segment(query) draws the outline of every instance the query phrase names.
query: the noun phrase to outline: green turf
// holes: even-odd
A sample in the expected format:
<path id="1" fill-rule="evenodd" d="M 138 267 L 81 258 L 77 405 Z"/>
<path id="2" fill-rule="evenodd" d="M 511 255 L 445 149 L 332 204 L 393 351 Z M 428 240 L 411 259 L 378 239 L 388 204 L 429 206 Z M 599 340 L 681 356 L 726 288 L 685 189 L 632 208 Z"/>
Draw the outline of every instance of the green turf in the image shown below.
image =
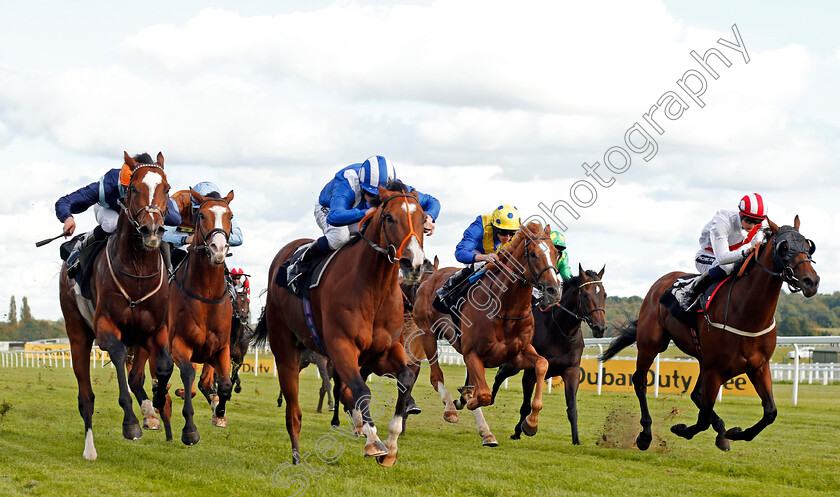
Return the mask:
<path id="1" fill-rule="evenodd" d="M 546 395 L 538 436 L 517 441 L 508 440 L 516 420 L 521 393 L 516 377 L 484 415 L 501 444 L 496 448 L 482 448 L 471 413 L 461 410 L 461 421 L 454 425 L 443 422 L 440 398 L 429 386 L 427 370 L 422 371 L 415 394 L 424 413 L 409 418 L 408 432 L 400 438 L 399 460 L 394 468 L 383 468 L 362 456 L 363 442 L 329 430 L 329 413 L 315 414 L 318 381 L 313 367 L 301 375 L 303 422 L 301 446 L 310 466 L 290 467 L 291 453 L 282 410 L 276 408 L 277 381 L 270 375 L 243 377 L 243 393 L 236 395 L 228 410 L 229 428 L 211 427 L 209 409 L 202 399 L 196 399 L 197 423 L 202 440 L 191 448 L 178 442 L 183 424 L 180 399 L 176 399 L 173 420 L 175 442 L 165 443 L 162 432 L 145 432 L 142 439 L 129 442 L 121 437 L 122 412 L 117 403 L 117 385 L 113 368 L 94 369 L 94 390 L 97 396 L 94 430 L 99 459 L 93 462 L 83 460 L 83 425 L 77 409 L 77 389 L 71 369 L 0 369 L 0 495 L 90 496 L 235 495 L 343 495 L 485 495 L 489 496 L 614 495 L 624 496 L 795 495 L 840 494 L 840 442 L 840 385 L 801 385 L 798 407 L 791 407 L 791 385 L 776 385 L 779 418 L 753 442 L 733 442 L 731 453 L 717 451 L 711 430 L 687 441 L 671 434 L 667 427 L 678 422 L 692 423 L 697 411 L 685 396 L 648 397 L 654 422 L 654 444 L 646 453 L 632 446 L 638 427 L 638 406 L 634 396 L 612 393 L 579 392 L 581 446 L 572 446 L 562 391 Z M 748 426 L 760 419 L 761 409 L 757 397 L 726 397 L 716 410 L 732 426 Z M 452 391 L 464 377 L 462 368 L 446 367 L 445 371 Z M 378 421 L 380 437 L 386 438 L 390 411 Z M 395 387 L 383 389 L 393 396 Z M 373 411 L 387 402 L 379 400 Z"/>

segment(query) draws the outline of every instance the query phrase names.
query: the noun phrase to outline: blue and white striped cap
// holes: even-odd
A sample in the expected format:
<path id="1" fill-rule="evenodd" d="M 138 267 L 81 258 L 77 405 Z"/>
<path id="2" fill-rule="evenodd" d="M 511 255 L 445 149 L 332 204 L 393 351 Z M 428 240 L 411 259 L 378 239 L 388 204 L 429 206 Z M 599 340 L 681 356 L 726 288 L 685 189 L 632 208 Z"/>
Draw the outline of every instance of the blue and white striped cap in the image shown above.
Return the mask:
<path id="1" fill-rule="evenodd" d="M 378 187 L 381 186 L 385 187 L 389 182 L 396 179 L 396 175 L 394 167 L 391 161 L 382 156 L 372 156 L 365 160 L 359 173 L 360 185 L 364 190 L 372 194 L 378 194 Z"/>

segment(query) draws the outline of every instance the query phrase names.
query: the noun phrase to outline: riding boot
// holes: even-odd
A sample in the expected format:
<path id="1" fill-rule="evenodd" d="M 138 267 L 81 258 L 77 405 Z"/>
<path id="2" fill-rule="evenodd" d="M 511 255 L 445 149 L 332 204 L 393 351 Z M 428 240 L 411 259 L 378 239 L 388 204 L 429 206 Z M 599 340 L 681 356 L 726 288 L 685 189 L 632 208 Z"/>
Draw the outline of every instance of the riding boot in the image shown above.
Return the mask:
<path id="1" fill-rule="evenodd" d="M 108 234 L 98 225 L 94 230 L 87 232 L 84 236 L 76 245 L 68 257 L 66 262 L 68 270 L 68 277 L 73 278 L 76 274 L 78 272 L 81 261 L 79 257 L 83 249 L 93 244 L 94 242 L 106 239 Z"/>
<path id="2" fill-rule="evenodd" d="M 294 293 L 298 293 L 298 279 L 308 268 L 311 262 L 327 254 L 321 247 L 321 240 L 319 239 L 310 243 L 304 250 L 300 258 L 287 268 L 287 287 Z"/>
<path id="3" fill-rule="evenodd" d="M 710 271 L 706 271 L 687 285 L 678 289 L 674 292 L 678 302 L 683 309 L 688 311 L 697 299 L 710 285 L 713 281 Z"/>
<path id="4" fill-rule="evenodd" d="M 458 291 L 462 283 L 464 282 L 475 272 L 474 267 L 471 265 L 463 268 L 452 275 L 444 284 L 441 288 L 436 291 L 436 296 L 433 302 L 433 307 L 443 313 L 448 313 L 453 303 L 453 297 L 458 294 Z"/>

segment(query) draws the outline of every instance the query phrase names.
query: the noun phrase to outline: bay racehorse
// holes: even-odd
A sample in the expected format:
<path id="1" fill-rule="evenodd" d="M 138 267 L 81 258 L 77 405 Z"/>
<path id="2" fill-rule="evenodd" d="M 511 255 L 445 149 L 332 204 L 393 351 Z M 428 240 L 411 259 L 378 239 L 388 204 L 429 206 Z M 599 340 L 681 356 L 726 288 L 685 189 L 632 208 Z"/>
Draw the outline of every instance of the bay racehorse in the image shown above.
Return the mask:
<path id="1" fill-rule="evenodd" d="M 499 263 L 486 265 L 486 274 L 469 289 L 465 299 L 458 303 L 455 310 L 460 319 L 460 328 L 456 329 L 450 316 L 442 314 L 433 307 L 434 294 L 458 268 L 444 268 L 436 272 L 420 285 L 414 307 L 414 322 L 423 333 L 422 338 L 426 356 L 430 361 L 430 380 L 432 387 L 440 393 L 445 406 L 444 419 L 450 422 L 457 422 L 458 416 L 451 394 L 445 388 L 443 374 L 437 361 L 437 339 L 446 339 L 463 355 L 467 368 L 467 383 L 461 393 L 467 408 L 473 412 L 483 444 L 487 446 L 498 445 L 485 420 L 480 408 L 492 404 L 492 395 L 485 379 L 485 368 L 509 364 L 519 369 L 535 368 L 538 377 L 544 377 L 549 363 L 537 353 L 531 343 L 534 332 L 534 320 L 531 308 L 532 287 L 540 287 L 552 303 L 560 297 L 561 282 L 555 270 L 557 253 L 549 238 L 550 228 L 533 222 L 521 226 L 506 248 L 499 253 Z M 542 407 L 543 382 L 538 382 L 530 413 L 522 424 L 526 435 L 534 435 L 537 431 L 539 411 Z"/>
<path id="2" fill-rule="evenodd" d="M 577 408 L 576 397 L 580 380 L 580 362 L 584 347 L 582 322 L 587 322 L 595 338 L 603 337 L 606 330 L 605 304 L 607 296 L 602 283 L 604 269 L 597 273 L 591 270 L 584 271 L 579 264 L 579 274 L 563 282 L 564 290 L 560 301 L 544 309 L 539 301 L 532 302 L 535 329 L 532 343 L 537 353 L 548 361 L 548 369 L 544 379 L 560 376 L 563 380 L 568 419 L 570 423 L 573 445 L 580 445 L 577 423 Z M 522 376 L 523 402 L 520 408 L 520 418 L 510 439 L 519 439 L 522 432 L 522 423 L 530 411 L 531 397 L 537 381 L 535 369 L 526 369 Z M 511 365 L 506 364 L 500 367 L 495 377 L 492 392 L 493 402 L 501 384 L 520 370 Z"/>
<path id="3" fill-rule="evenodd" d="M 398 182 L 386 189 L 379 187 L 379 203 L 360 223 L 361 239 L 342 247 L 321 277 L 321 284 L 310 292 L 313 328 L 318 333 L 325 352 L 332 361 L 338 376 L 352 396 L 353 414 L 357 432 L 366 436 L 365 455 L 373 457 L 383 466 L 393 466 L 397 456 L 397 442 L 405 415 L 407 394 L 416 378 L 408 366 L 400 338 L 403 322 L 403 303 L 397 280 L 400 267 L 409 281 L 417 281 L 424 258 L 422 246 L 424 214 L 415 194 Z M 286 426 L 291 440 L 293 463 L 300 463 L 299 435 L 301 426 L 301 413 L 298 398 L 300 356 L 303 348 L 320 351 L 314 330 L 311 334 L 301 299 L 275 284 L 270 284 L 265 309 L 256 330 L 257 344 L 268 339 L 275 358 L 281 390 L 286 401 Z M 393 375 L 400 386 L 394 416 L 389 425 L 389 436 L 384 445 L 379 438 L 369 408 L 371 393 L 360 372 L 362 367 L 378 375 Z M 283 264 L 305 240 L 295 240 L 281 249 L 270 266 L 268 281 L 274 282 Z"/>
<path id="4" fill-rule="evenodd" d="M 235 292 L 233 285 L 229 283 L 229 287 L 232 295 L 233 313 L 231 325 L 230 342 L 231 372 L 231 379 L 234 385 L 234 393 L 241 393 L 241 381 L 239 375 L 240 368 L 247 353 L 251 339 L 253 335 L 253 331 L 250 326 L 250 300 L 247 292 Z"/>
<path id="5" fill-rule="evenodd" d="M 716 446 L 722 450 L 729 450 L 731 440 L 751 440 L 776 419 L 777 410 L 773 396 L 769 360 L 775 349 L 777 333 L 774 315 L 783 282 L 793 291 L 802 291 L 807 298 L 817 293 L 819 278 L 811 263 L 815 245 L 799 233 L 800 220 L 796 215 L 793 226 L 779 227 L 768 220 L 770 236 L 743 264 L 744 276 L 728 278 L 716 292 L 719 296 L 710 303 L 705 313 L 697 313 L 695 335 L 690 328 L 672 316 L 660 302 L 660 297 L 670 289 L 675 280 L 687 273 L 675 272 L 664 275 L 650 289 L 641 306 L 638 319 L 626 325 L 601 357 L 604 362 L 635 341 L 638 350 L 636 369 L 632 379 L 640 405 L 642 430 L 635 440 L 639 449 L 646 450 L 652 441 L 651 420 L 646 399 L 646 376 L 657 354 L 665 350 L 672 340 L 681 351 L 696 358 L 700 363 L 700 373 L 691 398 L 700 410 L 695 425 L 678 424 L 671 427 L 671 432 L 688 439 L 712 426 L 717 433 Z M 724 423 L 713 409 L 721 385 L 730 379 L 745 372 L 756 390 L 762 402 L 763 416 L 755 425 L 745 430 L 737 427 L 726 430 Z"/>
<path id="6" fill-rule="evenodd" d="M 233 190 L 226 196 L 204 196 L 190 189 L 190 194 L 198 206 L 194 221 L 195 231 L 187 251 L 186 259 L 174 273 L 170 284 L 169 315 L 170 344 L 173 359 L 179 368 L 185 392 L 191 391 L 195 377 L 193 362 L 205 364 L 199 387 L 213 409 L 212 422 L 215 426 L 227 426 L 225 411 L 232 390 L 230 348 L 230 339 L 233 311 L 225 271 L 225 260 L 228 253 L 232 214 L 229 204 L 234 198 Z M 185 394 L 183 412 L 185 419 L 181 440 L 186 446 L 199 443 L 200 437 L 193 420 L 192 395 Z M 217 396 L 212 391 L 214 370 L 219 376 Z"/>
<path id="7" fill-rule="evenodd" d="M 119 404 L 124 412 L 122 433 L 125 439 L 133 440 L 142 437 L 142 430 L 134 413 L 125 370 L 126 346 L 141 346 L 156 358 L 156 373 L 165 386 L 173 370 L 173 362 L 169 351 L 167 313 L 168 288 L 165 284 L 166 274 L 159 248 L 164 230 L 164 219 L 168 204 L 169 185 L 164 172 L 164 158 L 160 152 L 152 164 L 139 163 L 125 153 L 125 162 L 132 171 L 120 211 L 115 233 L 108 238 L 104 248 L 93 261 L 90 285 L 91 300 L 81 297 L 79 286 L 67 276 L 67 267 L 63 264 L 59 279 L 59 296 L 67 334 L 70 341 L 73 366 L 79 389 L 78 405 L 85 427 L 85 445 L 83 456 L 90 461 L 97 458 L 92 429 L 94 398 L 90 380 L 90 354 L 94 338 L 102 350 L 107 351 L 115 368 L 119 390 Z M 141 383 L 132 382 L 131 387 L 141 404 L 144 417 L 149 411 L 154 417 L 154 408 L 162 408 L 165 403 L 165 389 L 155 389 L 153 401 L 149 401 Z"/>

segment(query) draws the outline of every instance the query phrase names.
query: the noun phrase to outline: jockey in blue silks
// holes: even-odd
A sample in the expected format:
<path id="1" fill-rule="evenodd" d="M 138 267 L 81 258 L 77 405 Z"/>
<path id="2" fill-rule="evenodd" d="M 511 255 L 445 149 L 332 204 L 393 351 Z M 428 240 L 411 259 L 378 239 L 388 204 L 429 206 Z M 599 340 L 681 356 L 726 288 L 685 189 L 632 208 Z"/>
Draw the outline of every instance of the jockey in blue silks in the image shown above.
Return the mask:
<path id="1" fill-rule="evenodd" d="M 314 212 L 315 218 L 324 235 L 308 245 L 298 262 L 289 268 L 287 280 L 290 284 L 299 274 L 299 264 L 309 262 L 331 250 L 336 250 L 348 242 L 352 234 L 358 230 L 358 223 L 371 208 L 370 204 L 378 195 L 378 187 L 386 187 L 391 182 L 397 180 L 395 170 L 391 161 L 381 156 L 372 156 L 362 163 L 352 164 L 338 171 L 335 176 L 321 191 Z M 407 185 L 409 192 L 417 191 L 418 200 L 426 215 L 424 226 L 424 234 L 431 235 L 434 230 L 434 224 L 440 212 L 440 203 L 435 197 L 420 192 Z"/>
<path id="2" fill-rule="evenodd" d="M 120 207 L 119 203 L 123 198 L 131 176 L 132 172 L 128 165 L 124 164 L 121 168 L 114 168 L 104 174 L 99 180 L 62 197 L 55 203 L 55 209 L 58 220 L 64 224 L 64 231 L 70 232 L 68 236 L 74 235 L 76 225 L 72 214 L 82 213 L 92 206 L 98 225 L 94 230 L 85 234 L 81 242 L 77 243 L 67 260 L 68 271 L 75 270 L 78 260 L 78 255 L 80 250 L 96 241 L 101 241 L 116 230 Z M 165 225 L 176 226 L 181 223 L 181 216 L 176 205 L 170 197 L 164 221 Z M 150 155 L 145 152 L 132 158 L 140 164 L 155 164 Z"/>

